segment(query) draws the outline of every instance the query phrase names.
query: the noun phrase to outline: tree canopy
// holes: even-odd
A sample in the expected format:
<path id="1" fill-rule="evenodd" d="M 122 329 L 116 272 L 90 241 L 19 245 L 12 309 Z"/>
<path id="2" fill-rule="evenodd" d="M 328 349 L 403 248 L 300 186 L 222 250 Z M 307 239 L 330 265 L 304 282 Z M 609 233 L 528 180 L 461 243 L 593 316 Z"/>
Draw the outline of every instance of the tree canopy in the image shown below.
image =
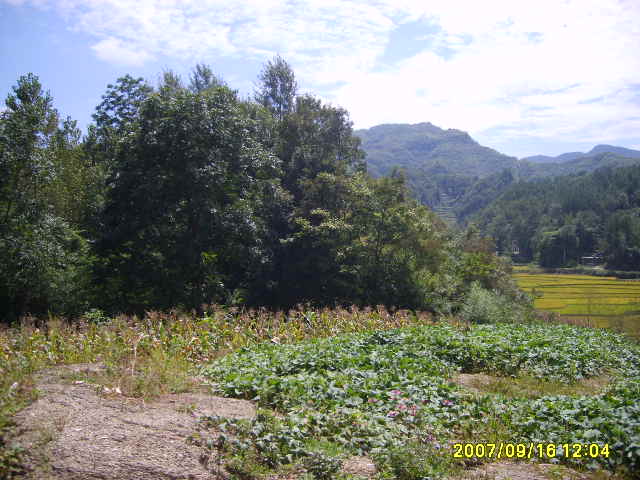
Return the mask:
<path id="1" fill-rule="evenodd" d="M 302 302 L 317 305 L 378 305 L 446 311 L 461 307 L 461 297 L 479 281 L 487 288 L 510 289 L 496 280 L 503 268 L 488 246 L 466 250 L 466 240 L 450 231 L 433 212 L 412 198 L 402 172 L 378 180 L 368 176 L 365 157 L 346 110 L 326 103 L 310 94 L 299 95 L 293 69 L 279 56 L 265 64 L 254 99 L 241 99 L 208 65 L 196 64 L 187 85 L 171 70 L 164 71 L 156 88 L 142 79 L 126 75 L 109 84 L 84 138 L 71 118 L 62 120 L 34 74 L 19 78 L 0 118 L 0 212 L 4 220 L 0 229 L 2 314 L 8 318 L 51 311 L 73 315 L 93 305 L 115 313 L 175 308 L 196 309 L 209 302 L 287 308 Z"/>

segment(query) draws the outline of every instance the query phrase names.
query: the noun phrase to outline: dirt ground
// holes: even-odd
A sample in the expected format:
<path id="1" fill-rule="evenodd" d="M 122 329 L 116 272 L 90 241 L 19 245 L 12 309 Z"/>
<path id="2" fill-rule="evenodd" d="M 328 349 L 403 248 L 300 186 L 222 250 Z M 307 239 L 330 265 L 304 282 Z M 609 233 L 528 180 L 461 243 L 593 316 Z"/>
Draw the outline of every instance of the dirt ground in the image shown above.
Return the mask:
<path id="1" fill-rule="evenodd" d="M 203 415 L 250 419 L 256 415 L 256 406 L 248 401 L 218 397 L 202 393 L 189 393 L 165 395 L 151 402 L 124 397 L 117 391 L 106 392 L 94 384 L 74 379 L 99 374 L 104 367 L 98 364 L 80 364 L 49 369 L 36 376 L 36 385 L 41 394 L 38 400 L 17 414 L 15 420 L 17 424 L 16 440 L 27 452 L 28 480 L 199 480 L 219 478 L 216 468 L 208 467 L 200 448 L 187 440 L 198 429 L 198 419 Z M 454 480 L 535 480 L 552 479 L 583 480 L 589 478 L 568 469 L 551 465 L 518 463 L 492 463 L 469 470 Z M 352 457 L 344 461 L 342 471 L 360 477 L 373 478 L 378 471 L 369 457 Z M 482 375 L 459 375 L 455 381 L 473 390 L 490 378 Z"/>
<path id="2" fill-rule="evenodd" d="M 573 470 L 564 467 L 548 464 L 522 463 L 498 462 L 483 465 L 467 472 L 461 476 L 458 477 L 454 480 L 558 480 L 586 480 L 590 478 Z"/>
<path id="3" fill-rule="evenodd" d="M 214 477 L 200 461 L 201 448 L 187 443 L 187 438 L 196 431 L 198 418 L 203 415 L 215 415 L 233 418 L 251 418 L 256 414 L 252 402 L 218 397 L 199 393 L 165 395 L 155 401 L 146 403 L 135 399 L 127 399 L 116 393 L 98 393 L 97 386 L 78 381 L 72 382 L 62 379 L 73 373 L 93 373 L 100 369 L 100 365 L 74 365 L 45 371 L 37 377 L 37 385 L 42 394 L 39 399 L 16 416 L 18 441 L 29 452 L 30 470 L 29 479 L 94 480 L 157 480 L 208 479 Z"/>

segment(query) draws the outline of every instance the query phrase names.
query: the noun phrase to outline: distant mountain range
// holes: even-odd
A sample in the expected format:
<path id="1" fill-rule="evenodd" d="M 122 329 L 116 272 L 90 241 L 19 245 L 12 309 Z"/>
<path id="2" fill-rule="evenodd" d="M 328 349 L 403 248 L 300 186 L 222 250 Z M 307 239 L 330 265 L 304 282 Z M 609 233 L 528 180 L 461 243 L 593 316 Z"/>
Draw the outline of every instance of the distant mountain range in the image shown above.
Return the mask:
<path id="1" fill-rule="evenodd" d="M 354 132 L 362 141 L 362 148 L 367 154 L 368 171 L 374 176 L 389 175 L 396 166 L 404 171 L 410 187 L 421 202 L 431 207 L 450 221 L 463 221 L 495 199 L 513 182 L 532 180 L 553 176 L 587 173 L 606 166 L 617 168 L 640 163 L 640 151 L 608 145 L 598 145 L 587 153 L 571 152 L 554 157 L 539 155 L 525 158 L 520 160 L 479 144 L 465 132 L 453 129 L 444 130 L 428 122 L 416 124 L 385 124 Z"/>
<path id="2" fill-rule="evenodd" d="M 596 145 L 593 149 L 586 153 L 580 152 L 571 152 L 562 154 L 555 157 L 541 155 L 537 155 L 523 158 L 520 160 L 536 163 L 562 163 L 588 157 L 592 157 L 598 154 L 605 153 L 610 153 L 629 158 L 640 158 L 640 151 L 626 148 L 609 145 Z"/>

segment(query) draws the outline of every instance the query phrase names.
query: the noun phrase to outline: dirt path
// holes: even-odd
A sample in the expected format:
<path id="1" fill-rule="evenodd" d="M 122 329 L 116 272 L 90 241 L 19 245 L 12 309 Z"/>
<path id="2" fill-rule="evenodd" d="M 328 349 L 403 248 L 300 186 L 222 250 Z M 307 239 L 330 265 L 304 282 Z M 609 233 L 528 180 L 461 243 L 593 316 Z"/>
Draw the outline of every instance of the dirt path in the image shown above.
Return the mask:
<path id="1" fill-rule="evenodd" d="M 63 379 L 74 373 L 93 373 L 100 369 L 100 365 L 75 365 L 48 370 L 37 376 L 37 386 L 42 394 L 39 399 L 16 416 L 18 441 L 27 451 L 31 472 L 27 478 L 42 480 L 49 479 L 72 480 L 157 480 L 208 479 L 214 477 L 199 460 L 201 450 L 187 442 L 187 437 L 196 431 L 198 416 L 213 415 L 236 418 L 251 418 L 256 414 L 254 405 L 247 401 L 216 397 L 204 394 L 185 394 L 165 395 L 155 401 L 146 403 L 135 399 L 127 399 L 116 393 L 99 393 L 95 385 Z"/>

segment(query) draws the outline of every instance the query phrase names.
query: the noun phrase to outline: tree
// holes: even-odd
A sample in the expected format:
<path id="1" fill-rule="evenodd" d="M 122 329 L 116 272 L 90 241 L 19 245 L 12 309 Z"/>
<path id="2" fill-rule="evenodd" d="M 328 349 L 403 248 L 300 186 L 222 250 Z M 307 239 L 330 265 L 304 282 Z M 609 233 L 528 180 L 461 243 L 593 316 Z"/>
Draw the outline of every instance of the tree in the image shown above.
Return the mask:
<path id="1" fill-rule="evenodd" d="M 138 117 L 138 113 L 142 104 L 154 90 L 141 78 L 133 78 L 129 74 L 117 79 L 116 84 L 107 84 L 107 91 L 102 97 L 102 102 L 96 107 L 96 111 L 92 116 L 96 124 L 90 126 L 87 140 L 85 144 L 85 149 L 95 163 L 103 164 L 108 172 L 116 154 L 118 140 L 133 128 L 133 123 Z"/>
<path id="2" fill-rule="evenodd" d="M 279 141 L 275 148 L 278 155 L 283 162 L 284 172 L 283 184 L 298 200 L 301 196 L 301 181 L 314 178 L 321 173 L 328 173 L 342 175 L 365 170 L 364 154 L 360 148 L 360 140 L 353 134 L 352 125 L 346 110 L 322 104 L 320 100 L 309 95 L 296 97 L 296 110 L 287 116 L 281 124 L 279 131 Z"/>
<path id="3" fill-rule="evenodd" d="M 164 96 L 169 98 L 175 96 L 179 91 L 184 89 L 184 86 L 181 77 L 172 70 L 166 69 L 162 74 L 159 84 L 158 91 L 160 95 Z"/>
<path id="4" fill-rule="evenodd" d="M 278 160 L 264 150 L 251 135 L 253 128 L 234 92 L 225 87 L 215 87 L 195 94 L 186 89 L 174 91 L 172 96 L 153 94 L 142 104 L 135 129 L 122 139 L 111 180 L 113 187 L 108 193 L 103 219 L 103 228 L 98 250 L 103 260 L 100 275 L 111 294 L 111 309 L 125 308 L 139 311 L 148 308 L 169 308 L 179 305 L 189 308 L 197 308 L 204 303 L 223 301 L 230 292 L 247 287 L 252 277 L 268 259 L 263 240 L 267 228 L 258 212 L 269 207 L 269 197 L 278 197 L 277 174 Z"/>
<path id="5" fill-rule="evenodd" d="M 0 315 L 4 318 L 15 318 L 27 312 L 38 314 L 48 310 L 69 313 L 75 308 L 81 308 L 80 292 L 84 286 L 87 262 L 87 244 L 61 215 L 73 218 L 77 206 L 72 204 L 72 199 L 55 191 L 52 187 L 63 172 L 62 164 L 66 164 L 65 142 L 76 142 L 78 137 L 72 121 L 68 120 L 58 129 L 58 112 L 53 108 L 50 94 L 44 92 L 36 75 L 29 74 L 21 77 L 6 101 L 7 108 L 0 116 L 0 212 L 2 218 L 0 225 Z"/>
<path id="6" fill-rule="evenodd" d="M 210 67 L 204 64 L 197 64 L 191 72 L 189 88 L 193 93 L 199 93 L 211 88 L 222 86 L 225 86 L 224 81 L 215 75 Z"/>
<path id="7" fill-rule="evenodd" d="M 297 84 L 294 73 L 288 63 L 278 55 L 271 60 L 264 66 L 259 78 L 260 84 L 255 95 L 256 101 L 269 109 L 278 120 L 282 120 L 286 114 L 292 112 L 296 105 L 295 100 L 297 92 Z"/>
<path id="8" fill-rule="evenodd" d="M 294 216 L 294 227 L 291 235 L 283 240 L 284 253 L 280 259 L 283 266 L 281 282 L 288 287 L 279 290 L 278 302 L 284 306 L 305 300 L 320 305 L 343 304 L 371 305 L 376 304 L 414 308 L 424 308 L 427 304 L 427 285 L 424 281 L 425 273 L 438 270 L 441 240 L 439 232 L 442 227 L 432 212 L 408 198 L 408 192 L 401 177 L 373 180 L 361 172 L 349 176 L 323 172 L 303 182 L 303 195 Z"/>
<path id="9" fill-rule="evenodd" d="M 47 182 L 51 175 L 51 163 L 46 154 L 46 149 L 57 126 L 58 114 L 52 105 L 52 98 L 48 92 L 43 92 L 41 84 L 35 75 L 29 74 L 19 78 L 17 85 L 13 87 L 13 93 L 8 95 L 6 102 L 7 110 L 1 114 L 2 129 L 0 135 L 0 198 L 4 208 L 1 214 L 6 225 L 12 216 L 35 215 L 40 207 L 38 203 L 41 194 L 40 187 Z"/>
<path id="10" fill-rule="evenodd" d="M 624 270 L 640 270 L 640 217 L 638 214 L 639 210 L 633 211 L 622 211 L 614 213 L 606 224 L 602 244 L 606 262 L 609 267 Z"/>

